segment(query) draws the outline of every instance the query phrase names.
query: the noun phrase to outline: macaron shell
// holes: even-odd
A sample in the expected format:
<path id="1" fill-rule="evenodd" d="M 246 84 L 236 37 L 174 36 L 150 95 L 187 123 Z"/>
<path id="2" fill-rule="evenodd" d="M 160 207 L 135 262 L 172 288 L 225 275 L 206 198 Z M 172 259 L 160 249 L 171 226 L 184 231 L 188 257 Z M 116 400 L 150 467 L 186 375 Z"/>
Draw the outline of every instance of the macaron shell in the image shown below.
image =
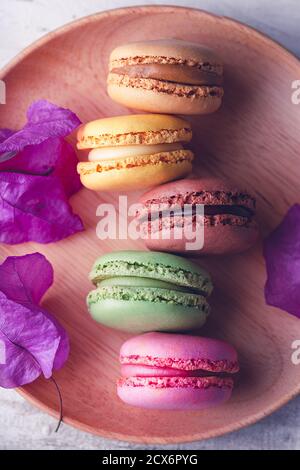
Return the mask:
<path id="1" fill-rule="evenodd" d="M 110 57 L 110 62 L 116 61 L 132 57 L 161 57 L 174 58 L 178 60 L 189 60 L 198 63 L 209 63 L 222 64 L 217 54 L 206 46 L 196 43 L 173 39 L 161 39 L 158 40 L 134 42 L 119 46 L 112 51 Z"/>
<path id="2" fill-rule="evenodd" d="M 223 361 L 236 362 L 238 358 L 236 350 L 229 344 L 223 341 L 215 339 L 190 335 L 176 334 L 169 334 L 153 332 L 133 337 L 126 341 L 121 347 L 120 352 L 120 357 L 135 356 L 147 356 L 159 358 L 174 358 L 187 360 L 196 359 L 206 359 L 212 361 Z"/>
<path id="3" fill-rule="evenodd" d="M 255 244 L 259 236 L 258 226 L 254 224 L 250 226 L 226 225 L 219 224 L 214 226 L 204 226 L 204 245 L 198 249 L 200 242 L 197 242 L 197 237 L 190 239 L 186 238 L 183 231 L 181 239 L 175 237 L 173 228 L 160 231 L 159 238 L 149 237 L 145 239 L 145 244 L 148 249 L 156 251 L 161 250 L 172 253 L 183 253 L 192 255 L 210 255 L 235 254 L 245 251 Z M 185 218 L 185 225 L 190 222 Z M 197 228 L 193 228 L 193 231 L 197 233 Z M 203 225 L 198 230 L 203 230 Z"/>
<path id="4" fill-rule="evenodd" d="M 110 97 L 115 101 L 127 107 L 150 112 L 156 112 L 170 114 L 177 114 L 196 115 L 213 113 L 220 108 L 222 101 L 222 97 L 217 95 L 213 96 L 210 95 L 197 97 L 193 96 L 180 96 L 167 93 L 159 92 L 153 89 L 148 89 L 132 87 L 119 84 L 109 83 L 108 84 L 107 90 Z"/>
<path id="5" fill-rule="evenodd" d="M 183 257 L 178 256 L 162 252 L 140 251 L 133 250 L 125 251 L 110 252 L 96 259 L 89 277 L 92 282 L 96 284 L 103 279 L 118 276 L 136 276 L 169 282 L 180 286 L 189 287 L 201 292 L 205 291 L 208 296 L 213 288 L 209 273 L 199 265 Z"/>
<path id="6" fill-rule="evenodd" d="M 95 171 L 83 173 L 82 166 L 87 164 L 83 164 L 77 168 L 79 168 L 81 182 L 86 188 L 97 191 L 128 191 L 140 189 L 161 184 L 171 180 L 183 177 L 189 174 L 192 169 L 192 163 L 188 160 L 183 160 L 176 163 L 166 163 L 162 162 L 156 165 L 147 164 L 130 168 L 118 169 L 112 169 L 108 171 L 100 172 Z"/>
<path id="7" fill-rule="evenodd" d="M 192 136 L 191 125 L 185 120 L 176 117 L 157 114 L 140 114 L 136 115 L 126 115 L 94 120 L 80 126 L 77 131 L 78 148 L 93 148 L 101 146 L 124 145 L 154 144 L 190 141 Z"/>
<path id="8" fill-rule="evenodd" d="M 117 392 L 120 399 L 127 404 L 133 406 L 150 409 L 181 410 L 198 410 L 213 407 L 223 403 L 229 399 L 232 392 L 230 388 L 209 387 L 205 389 L 187 388 L 169 388 L 139 387 L 133 387 L 121 385 L 118 385 Z"/>
<path id="9" fill-rule="evenodd" d="M 238 193 L 245 192 L 251 196 L 251 192 L 247 188 L 239 187 L 233 182 L 216 178 L 209 178 L 186 178 L 173 182 L 167 183 L 159 187 L 157 187 L 149 191 L 142 195 L 139 201 L 143 204 L 154 199 L 170 198 L 179 195 L 183 195 L 189 193 L 200 193 L 204 191 L 222 191 L 232 193 Z"/>
<path id="10" fill-rule="evenodd" d="M 187 307 L 180 305 L 147 301 L 128 301 L 109 299 L 105 299 L 92 304 L 89 307 L 90 315 L 97 321 L 109 327 L 132 333 L 138 333 L 150 331 L 186 331 L 200 328 L 205 322 L 207 317 L 206 313 L 197 308 Z"/>

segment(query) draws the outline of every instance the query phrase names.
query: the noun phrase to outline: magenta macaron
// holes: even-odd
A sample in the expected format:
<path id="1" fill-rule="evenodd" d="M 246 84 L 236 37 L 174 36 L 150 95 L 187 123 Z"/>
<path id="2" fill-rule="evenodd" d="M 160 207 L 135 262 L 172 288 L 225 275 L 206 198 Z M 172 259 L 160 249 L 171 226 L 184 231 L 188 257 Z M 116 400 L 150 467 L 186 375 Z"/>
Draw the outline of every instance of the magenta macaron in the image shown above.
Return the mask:
<path id="1" fill-rule="evenodd" d="M 238 188 L 233 184 L 216 178 L 204 178 L 202 179 L 183 179 L 159 186 L 143 195 L 140 200 L 140 208 L 137 212 L 137 220 L 147 247 L 152 250 L 175 252 L 186 252 L 190 250 L 190 254 L 222 254 L 242 252 L 252 246 L 258 238 L 258 226 L 255 220 L 256 200 L 247 190 Z M 201 233 L 205 235 L 203 245 L 196 245 L 197 238 Z M 204 216 L 196 217 L 196 208 L 202 206 L 204 210 Z M 187 235 L 189 230 L 191 235 Z"/>
<path id="2" fill-rule="evenodd" d="M 230 398 L 233 387 L 232 374 L 239 370 L 237 354 L 234 348 L 225 342 L 213 339 L 179 334 L 158 333 L 152 332 L 131 338 L 122 345 L 120 352 L 120 358 L 122 378 L 118 380 L 117 390 L 119 398 L 129 405 L 146 408 L 178 410 L 183 409 L 188 410 L 209 408 L 225 402 Z"/>

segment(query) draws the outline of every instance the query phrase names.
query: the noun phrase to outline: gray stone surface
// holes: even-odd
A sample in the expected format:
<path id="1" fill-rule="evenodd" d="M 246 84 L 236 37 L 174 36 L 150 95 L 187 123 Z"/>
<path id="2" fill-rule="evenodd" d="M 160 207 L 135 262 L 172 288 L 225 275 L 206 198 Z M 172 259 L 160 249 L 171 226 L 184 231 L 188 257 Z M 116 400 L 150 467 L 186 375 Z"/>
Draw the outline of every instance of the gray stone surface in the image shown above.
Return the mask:
<path id="1" fill-rule="evenodd" d="M 53 433 L 56 426 L 56 420 L 43 413 L 25 401 L 15 391 L 0 389 L 0 449 L 138 449 L 264 449 L 268 450 L 283 449 L 300 449 L 300 396 L 272 415 L 249 427 L 217 438 L 199 442 L 166 446 L 147 446 L 105 439 L 82 432 L 63 424 L 58 433 Z"/>
<path id="2" fill-rule="evenodd" d="M 0 0 L 0 68 L 21 50 L 39 37 L 56 28 L 79 17 L 110 8 L 132 5 L 147 4 L 170 4 L 202 8 L 215 13 L 236 18 L 266 33 L 300 57 L 300 0 L 228 0 L 168 1 L 151 1 L 89 0 Z M 15 391 L 0 389 L 0 449 L 143 449 L 147 447 L 123 442 L 112 441 L 87 434 L 65 425 L 55 434 L 55 420 L 24 401 Z M 176 449 L 300 449 L 300 397 L 298 397 L 272 415 L 249 427 L 222 437 L 196 443 L 167 446 L 148 446 L 148 448 L 159 449 L 163 448 Z"/>

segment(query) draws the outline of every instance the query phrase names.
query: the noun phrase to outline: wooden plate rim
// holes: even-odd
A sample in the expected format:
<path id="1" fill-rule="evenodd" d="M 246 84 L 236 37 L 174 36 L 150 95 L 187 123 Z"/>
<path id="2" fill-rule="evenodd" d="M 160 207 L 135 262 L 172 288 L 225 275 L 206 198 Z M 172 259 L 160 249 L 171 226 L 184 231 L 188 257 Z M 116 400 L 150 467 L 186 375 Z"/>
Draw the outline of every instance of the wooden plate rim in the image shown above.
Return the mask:
<path id="1" fill-rule="evenodd" d="M 295 61 L 296 65 L 300 66 L 300 61 L 297 56 L 278 42 L 252 26 L 246 24 L 241 21 L 222 15 L 218 15 L 201 9 L 179 6 L 157 5 L 142 5 L 140 6 L 126 7 L 111 9 L 89 15 L 69 22 L 49 32 L 26 47 L 5 65 L 0 70 L 0 78 L 4 78 L 6 74 L 10 72 L 15 66 L 35 50 L 51 41 L 51 40 L 60 36 L 77 28 L 79 25 L 96 21 L 101 17 L 117 15 L 121 15 L 126 12 L 147 11 L 150 13 L 159 10 L 163 12 L 171 12 L 175 10 L 181 10 L 191 12 L 212 18 L 215 18 L 224 22 L 231 23 L 233 26 L 248 30 L 258 39 L 263 41 L 270 46 L 277 48 L 280 52 L 285 54 L 289 59 Z"/>
<path id="2" fill-rule="evenodd" d="M 238 423 L 235 425 L 222 426 L 210 432 L 202 432 L 198 434 L 180 436 L 180 441 L 175 437 L 157 437 L 153 436 L 143 439 L 138 435 L 127 435 L 123 433 L 111 432 L 104 430 L 95 428 L 72 418 L 67 417 L 63 418 L 63 423 L 74 427 L 82 431 L 109 439 L 116 439 L 116 440 L 142 444 L 140 443 L 151 444 L 168 444 L 185 443 L 205 440 L 221 436 L 228 433 L 233 432 L 251 425 L 273 413 L 288 402 L 297 396 L 300 392 L 300 384 L 294 392 L 286 396 L 281 400 L 266 409 L 265 411 L 256 413 L 243 420 L 243 423 Z M 26 389 L 22 387 L 16 390 L 20 395 L 33 405 L 37 407 L 58 420 L 60 417 L 60 413 L 49 407 L 26 390 Z"/>

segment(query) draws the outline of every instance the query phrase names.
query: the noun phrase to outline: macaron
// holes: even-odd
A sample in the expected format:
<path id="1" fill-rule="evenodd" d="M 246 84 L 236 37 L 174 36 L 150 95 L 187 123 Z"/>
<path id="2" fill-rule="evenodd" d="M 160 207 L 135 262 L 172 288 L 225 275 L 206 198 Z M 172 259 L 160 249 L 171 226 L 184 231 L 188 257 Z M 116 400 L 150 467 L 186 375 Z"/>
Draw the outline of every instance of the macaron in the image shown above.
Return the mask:
<path id="1" fill-rule="evenodd" d="M 146 193 L 140 199 L 140 207 L 136 216 L 140 226 L 140 230 L 148 248 L 152 250 L 162 250 L 170 252 L 189 252 L 189 254 L 222 254 L 242 252 L 252 246 L 258 238 L 258 226 L 255 219 L 256 203 L 254 196 L 250 194 L 248 190 L 238 188 L 232 183 L 218 179 L 208 178 L 201 179 L 182 179 L 176 182 L 165 184 Z M 204 211 L 201 216 L 200 209 Z"/>
<path id="2" fill-rule="evenodd" d="M 223 67 L 221 61 L 215 53 L 201 44 L 172 39 L 157 40 L 137 42 L 119 46 L 112 51 L 109 62 L 109 72 L 107 81 L 108 93 L 113 100 L 131 108 L 152 112 L 176 114 L 205 114 L 214 112 L 220 107 L 223 94 Z"/>
<path id="3" fill-rule="evenodd" d="M 121 400 L 130 405 L 144 408 L 178 410 L 191 410 L 209 408 L 223 403 L 229 399 L 232 393 L 233 385 L 232 374 L 238 372 L 239 368 L 237 353 L 233 347 L 222 341 L 208 338 L 178 334 L 155 333 L 151 332 L 131 338 L 122 345 L 120 352 L 121 373 L 122 377 L 117 384 L 117 393 Z"/>
<path id="4" fill-rule="evenodd" d="M 87 303 L 90 314 L 97 321 L 109 327 L 125 331 L 136 333 L 151 331 L 180 331 L 191 330 L 201 327 L 205 322 L 210 310 L 207 299 L 213 288 L 209 274 L 197 264 L 178 256 L 166 253 L 143 251 L 121 251 L 108 253 L 97 259 L 89 276 L 96 288 L 90 292 L 87 298 Z"/>
<path id="5" fill-rule="evenodd" d="M 192 130 L 189 122 L 173 116 L 148 114 L 146 115 L 132 115 L 107 118 L 95 120 L 79 127 L 77 134 L 77 149 L 92 149 L 88 155 L 88 162 L 79 162 L 77 169 L 83 185 L 88 188 L 97 191 L 115 191 L 140 189 L 161 184 L 187 175 L 192 168 L 193 153 L 183 146 L 192 139 Z"/>

